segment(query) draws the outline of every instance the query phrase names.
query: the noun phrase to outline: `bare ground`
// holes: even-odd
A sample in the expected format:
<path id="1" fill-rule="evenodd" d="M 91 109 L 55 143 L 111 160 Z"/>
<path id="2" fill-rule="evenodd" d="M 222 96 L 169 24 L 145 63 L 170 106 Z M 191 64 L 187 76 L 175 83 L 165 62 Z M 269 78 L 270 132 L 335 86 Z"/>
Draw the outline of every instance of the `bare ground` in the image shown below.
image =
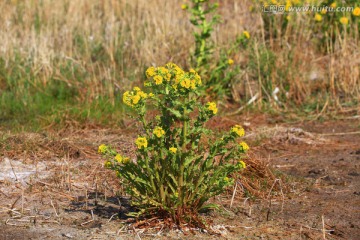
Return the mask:
<path id="1" fill-rule="evenodd" d="M 234 189 L 212 200 L 222 205 L 220 210 L 203 214 L 204 219 L 208 220 L 212 229 L 226 239 L 324 239 L 360 239 L 360 123 L 357 119 L 323 122 L 308 122 L 293 124 L 280 123 L 276 124 L 277 120 L 257 116 L 250 118 L 216 118 L 208 126 L 225 131 L 235 123 L 246 124 L 248 133 L 247 139 L 254 153 L 272 168 L 275 178 L 264 183 L 265 189 L 258 189 L 264 198 L 255 198 L 238 180 L 233 200 Z M 112 130 L 90 127 L 84 129 L 70 128 L 58 133 L 45 132 L 36 134 L 30 133 L 14 134 L 0 131 L 0 239 L 186 239 L 218 239 L 220 235 L 210 235 L 193 228 L 184 232 L 159 228 L 139 229 L 127 224 L 126 212 L 130 209 L 127 198 L 121 196 L 122 188 L 112 172 L 103 168 L 103 160 L 96 154 L 97 146 L 101 143 L 108 143 L 130 155 L 134 152 L 132 142 L 136 135 L 133 130 Z M 133 125 L 128 129 L 134 129 Z"/>

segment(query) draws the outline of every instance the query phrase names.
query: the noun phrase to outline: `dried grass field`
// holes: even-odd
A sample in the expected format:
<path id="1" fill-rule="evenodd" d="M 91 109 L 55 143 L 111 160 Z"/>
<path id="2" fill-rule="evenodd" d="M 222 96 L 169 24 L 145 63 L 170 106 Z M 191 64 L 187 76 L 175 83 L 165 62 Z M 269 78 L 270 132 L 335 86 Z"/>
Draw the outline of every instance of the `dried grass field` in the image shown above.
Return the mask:
<path id="1" fill-rule="evenodd" d="M 318 5 L 352 7 L 351 11 L 333 12 L 285 12 L 281 14 L 265 14 L 262 7 L 275 1 L 238 0 L 206 1 L 206 9 L 215 9 L 205 14 L 205 24 L 196 25 L 196 0 L 173 1 L 157 0 L 28 0 L 2 0 L 0 7 L 0 239 L 326 239 L 331 240 L 358 239 L 360 235 L 360 107 L 360 4 L 356 1 L 278 0 L 279 4 L 295 6 Z M 174 62 L 186 71 L 195 68 L 201 76 L 203 85 L 199 89 L 197 101 L 212 111 L 212 117 L 204 126 L 213 131 L 209 138 L 201 138 L 200 143 L 205 146 L 240 124 L 247 134 L 242 138 L 251 148 L 241 159 L 247 167 L 224 178 L 235 181 L 220 194 L 210 198 L 207 202 L 219 204 L 216 210 L 200 211 L 199 218 L 206 225 L 180 222 L 178 226 L 168 216 L 159 214 L 146 218 L 129 217 L 130 212 L 139 211 L 133 205 L 125 181 L 119 177 L 119 173 L 104 167 L 104 160 L 99 153 L 99 145 L 106 144 L 127 156 L 129 161 L 138 163 L 140 149 L 135 140 L 147 131 L 132 117 L 140 98 L 127 104 L 123 96 L 136 86 L 143 88 L 150 66 L 162 66 L 169 62 Z M 147 109 L 146 120 L 162 121 L 155 107 Z M 172 145 L 174 153 L 184 151 L 188 146 Z M 186 126 L 175 121 L 173 128 Z M 219 14 L 221 21 L 210 23 Z M 209 148 L 204 154 L 204 158 L 209 155 Z"/>

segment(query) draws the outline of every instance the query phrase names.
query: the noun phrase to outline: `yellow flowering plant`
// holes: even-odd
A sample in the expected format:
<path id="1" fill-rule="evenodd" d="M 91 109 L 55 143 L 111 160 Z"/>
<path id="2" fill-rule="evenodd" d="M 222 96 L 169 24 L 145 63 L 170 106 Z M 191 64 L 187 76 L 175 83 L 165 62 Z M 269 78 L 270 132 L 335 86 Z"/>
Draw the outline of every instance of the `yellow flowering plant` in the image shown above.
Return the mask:
<path id="1" fill-rule="evenodd" d="M 338 39 L 345 38 L 350 34 L 355 34 L 352 36 L 356 38 L 357 34 L 356 31 L 349 31 L 352 29 L 356 29 L 360 27 L 360 17 L 355 15 L 358 8 L 360 12 L 359 4 L 358 1 L 353 0 L 347 1 L 342 1 L 326 0 L 320 2 L 319 6 L 324 9 L 325 8 L 329 8 L 329 11 L 325 11 L 321 12 L 322 18 L 321 24 L 319 24 L 313 29 L 314 33 L 314 36 L 321 36 L 320 43 L 324 51 L 328 51 L 328 36 L 332 36 L 335 41 Z M 351 11 L 349 10 L 354 9 Z"/>
<path id="2" fill-rule="evenodd" d="M 246 46 L 250 40 L 250 33 L 245 31 L 232 43 L 228 49 L 217 52 L 211 37 L 212 34 L 216 25 L 221 23 L 221 18 L 217 11 L 219 7 L 219 3 L 208 0 L 190 0 L 188 5 L 181 8 L 189 13 L 190 22 L 194 27 L 194 33 L 195 42 L 194 51 L 191 57 L 191 65 L 201 74 L 205 76 L 203 83 L 202 92 L 207 92 L 205 93 L 215 99 L 225 98 L 232 99 L 231 89 L 234 84 L 236 77 L 240 72 L 239 66 L 234 59 L 230 58 L 239 51 L 239 45 Z"/>
<path id="3" fill-rule="evenodd" d="M 357 29 L 360 25 L 360 7 L 358 0 L 341 1 L 335 0 L 316 0 L 312 1 L 304 0 L 279 0 L 275 1 L 271 0 L 253 0 L 254 4 L 262 13 L 261 15 L 263 19 L 265 28 L 268 31 L 266 35 L 276 38 L 282 38 L 301 21 L 306 22 L 311 26 L 310 30 L 314 39 L 320 38 L 318 42 L 321 50 L 327 51 L 329 36 L 333 36 L 333 39 L 337 39 L 336 35 L 341 34 L 350 33 L 349 29 Z M 275 14 L 269 9 L 274 9 L 282 14 Z M 303 11 L 296 11 L 296 9 L 308 9 Z M 351 32 L 356 35 L 356 31 Z M 262 11 L 264 9 L 267 11 Z"/>
<path id="4" fill-rule="evenodd" d="M 230 174 L 247 167 L 240 157 L 249 149 L 245 142 L 238 140 L 246 134 L 241 126 L 236 125 L 220 138 L 213 139 L 214 133 L 204 126 L 207 121 L 218 113 L 218 108 L 215 102 L 202 103 L 199 99 L 199 89 L 202 84 L 201 78 L 197 72 L 191 68 L 187 73 L 175 64 L 169 63 L 162 67 L 150 67 L 146 72 L 147 80 L 144 84 L 149 90 L 149 94 L 137 88 L 124 93 L 123 102 L 133 110 L 143 130 L 134 141 L 136 148 L 136 160 L 130 160 L 105 145 L 99 145 L 99 153 L 104 154 L 107 160 L 104 167 L 114 170 L 127 187 L 127 191 L 132 198 L 132 203 L 139 211 L 135 215 L 164 213 L 171 217 L 176 224 L 195 221 L 197 214 L 200 209 L 215 207 L 206 203 L 208 199 L 219 194 L 234 182 Z M 147 109 L 158 112 L 159 116 L 149 119 L 147 115 Z M 160 77 L 164 80 L 160 83 L 157 81 Z"/>

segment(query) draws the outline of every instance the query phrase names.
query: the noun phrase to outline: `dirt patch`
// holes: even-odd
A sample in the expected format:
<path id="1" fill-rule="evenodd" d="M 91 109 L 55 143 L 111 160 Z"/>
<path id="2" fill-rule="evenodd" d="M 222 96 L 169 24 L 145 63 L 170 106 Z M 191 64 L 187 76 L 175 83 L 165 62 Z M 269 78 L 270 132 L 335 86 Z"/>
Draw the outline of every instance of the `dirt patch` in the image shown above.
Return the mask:
<path id="1" fill-rule="evenodd" d="M 256 198 L 254 192 L 248 191 L 241 181 L 237 181 L 235 186 L 226 193 L 211 200 L 222 205 L 219 211 L 204 213 L 203 217 L 209 221 L 212 229 L 228 239 L 322 239 L 324 235 L 328 239 L 356 239 L 360 234 L 360 146 L 359 123 L 352 121 L 341 121 L 320 123 L 282 124 L 277 125 L 253 121 L 248 118 L 240 119 L 216 118 L 211 125 L 214 129 L 227 130 L 236 123 L 245 124 L 248 131 L 247 140 L 253 151 L 274 169 L 271 181 L 263 183 L 262 199 Z M 0 239 L 114 239 L 118 238 L 131 239 L 138 235 L 143 239 L 216 239 L 220 237 L 203 233 L 198 229 L 189 229 L 185 232 L 156 228 L 146 230 L 134 229 L 125 223 L 129 221 L 125 213 L 131 210 L 127 198 L 122 198 L 123 189 L 113 172 L 103 169 L 103 161 L 96 153 L 98 144 L 106 143 L 124 151 L 128 155 L 133 156 L 134 147 L 132 143 L 137 133 L 125 130 L 87 129 L 88 130 L 65 131 L 61 133 L 2 135 L 0 146 L 2 153 L 0 161 L 4 174 L 0 181 Z M 16 173 L 23 171 L 29 173 L 23 178 L 15 178 Z"/>

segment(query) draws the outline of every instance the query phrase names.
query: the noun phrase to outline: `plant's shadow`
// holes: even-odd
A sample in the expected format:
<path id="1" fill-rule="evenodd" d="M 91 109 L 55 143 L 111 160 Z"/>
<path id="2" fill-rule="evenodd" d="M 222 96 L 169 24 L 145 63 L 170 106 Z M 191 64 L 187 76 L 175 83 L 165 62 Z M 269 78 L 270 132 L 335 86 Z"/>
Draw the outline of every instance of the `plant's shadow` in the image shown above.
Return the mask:
<path id="1" fill-rule="evenodd" d="M 89 192 L 87 198 L 84 196 L 79 196 L 76 200 L 72 201 L 69 208 L 65 209 L 66 212 L 85 212 L 91 214 L 97 215 L 99 217 L 108 219 L 112 218 L 113 220 L 117 218 L 122 220 L 126 220 L 130 218 L 127 213 L 136 211 L 136 209 L 130 206 L 129 198 L 118 196 L 120 197 L 105 197 L 103 193 Z"/>

